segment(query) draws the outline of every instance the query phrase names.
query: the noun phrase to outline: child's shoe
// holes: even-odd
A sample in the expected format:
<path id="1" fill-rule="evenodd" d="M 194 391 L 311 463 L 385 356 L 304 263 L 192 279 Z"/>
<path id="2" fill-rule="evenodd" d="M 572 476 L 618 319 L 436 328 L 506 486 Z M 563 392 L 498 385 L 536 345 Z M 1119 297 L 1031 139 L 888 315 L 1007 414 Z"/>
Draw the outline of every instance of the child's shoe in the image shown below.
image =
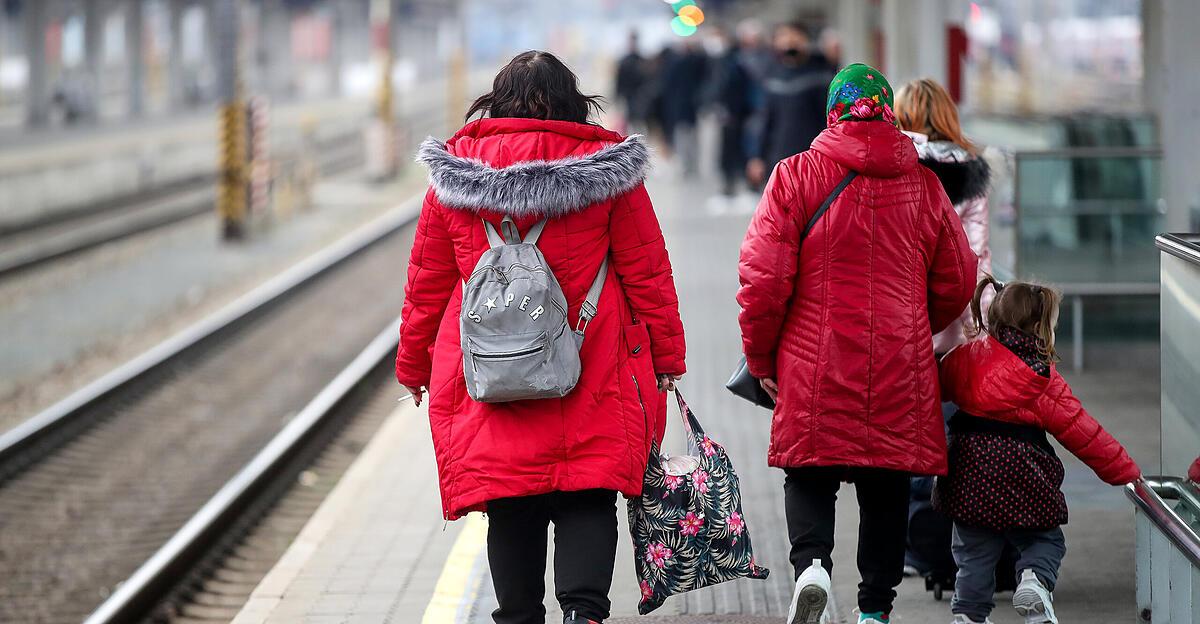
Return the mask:
<path id="1" fill-rule="evenodd" d="M 1022 571 L 1019 583 L 1013 595 L 1013 605 L 1018 614 L 1024 616 L 1026 624 L 1058 624 L 1052 604 L 1052 593 L 1047 590 L 1031 569 L 1027 569 Z"/>
<path id="2" fill-rule="evenodd" d="M 985 618 L 982 622 L 974 620 L 965 614 L 954 614 L 954 619 L 951 624 L 994 624 L 989 618 Z"/>
<path id="3" fill-rule="evenodd" d="M 891 624 L 891 620 L 889 615 L 882 612 L 866 613 L 859 612 L 858 624 Z"/>
<path id="4" fill-rule="evenodd" d="M 813 564 L 804 571 L 797 580 L 787 619 L 787 624 L 822 624 L 828 620 L 825 613 L 831 586 L 830 576 L 822 565 L 820 559 L 814 559 Z"/>

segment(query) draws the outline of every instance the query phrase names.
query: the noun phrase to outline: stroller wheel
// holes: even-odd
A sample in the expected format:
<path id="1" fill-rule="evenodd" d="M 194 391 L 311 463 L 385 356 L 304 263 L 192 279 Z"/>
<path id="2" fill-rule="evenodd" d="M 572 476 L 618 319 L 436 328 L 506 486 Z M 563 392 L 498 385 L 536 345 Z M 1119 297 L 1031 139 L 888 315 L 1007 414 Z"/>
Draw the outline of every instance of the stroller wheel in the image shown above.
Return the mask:
<path id="1" fill-rule="evenodd" d="M 936 601 L 943 601 L 943 588 L 941 583 L 935 583 L 933 586 L 933 596 Z"/>

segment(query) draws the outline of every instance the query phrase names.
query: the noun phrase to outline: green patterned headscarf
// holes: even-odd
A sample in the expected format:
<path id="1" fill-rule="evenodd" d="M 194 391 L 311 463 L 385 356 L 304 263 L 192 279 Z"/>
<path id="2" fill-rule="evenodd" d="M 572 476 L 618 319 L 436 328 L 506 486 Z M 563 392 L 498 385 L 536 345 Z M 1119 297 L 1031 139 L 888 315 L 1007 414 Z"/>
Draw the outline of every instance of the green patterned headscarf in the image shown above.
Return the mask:
<path id="1" fill-rule="evenodd" d="M 885 76 L 876 69 L 862 63 L 854 63 L 844 68 L 836 74 L 829 87 L 827 103 L 827 126 L 831 127 L 843 121 L 872 121 L 879 120 L 896 125 L 896 120 L 892 109 L 893 91 Z"/>

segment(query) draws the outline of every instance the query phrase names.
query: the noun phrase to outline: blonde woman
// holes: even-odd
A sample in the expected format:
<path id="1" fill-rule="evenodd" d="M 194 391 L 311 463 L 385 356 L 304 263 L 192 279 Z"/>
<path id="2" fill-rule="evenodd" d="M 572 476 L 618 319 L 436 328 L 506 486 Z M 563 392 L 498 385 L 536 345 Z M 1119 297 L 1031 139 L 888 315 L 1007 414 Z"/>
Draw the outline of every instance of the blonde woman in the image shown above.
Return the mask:
<path id="1" fill-rule="evenodd" d="M 928 79 L 909 82 L 896 92 L 894 111 L 900 128 L 914 140 L 920 163 L 933 171 L 941 182 L 959 217 L 972 249 L 979 258 L 978 269 L 980 279 L 991 272 L 991 254 L 989 248 L 988 194 L 990 189 L 990 168 L 975 146 L 963 135 L 956 106 L 946 90 L 938 82 Z M 965 341 L 964 328 L 969 326 L 970 311 L 965 308 L 957 321 L 934 337 L 934 350 L 939 356 Z M 983 303 L 985 310 L 992 297 L 988 296 Z"/>

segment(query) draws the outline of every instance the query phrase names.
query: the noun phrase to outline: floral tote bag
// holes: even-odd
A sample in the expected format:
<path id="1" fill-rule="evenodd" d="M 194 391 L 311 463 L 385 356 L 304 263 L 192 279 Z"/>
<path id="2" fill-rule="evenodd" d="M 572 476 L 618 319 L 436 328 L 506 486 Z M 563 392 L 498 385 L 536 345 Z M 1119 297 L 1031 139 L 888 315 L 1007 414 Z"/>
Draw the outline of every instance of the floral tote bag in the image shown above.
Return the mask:
<path id="1" fill-rule="evenodd" d="M 645 615 L 660 607 L 669 596 L 744 577 L 766 579 L 770 570 L 756 565 L 746 520 L 742 512 L 738 480 L 725 449 L 708 437 L 678 391 L 676 395 L 684 423 L 690 454 L 680 456 L 661 456 L 656 444 L 652 449 L 645 474 L 642 495 L 628 501 L 629 523 L 635 549 L 635 567 L 641 590 L 639 613 Z"/>

